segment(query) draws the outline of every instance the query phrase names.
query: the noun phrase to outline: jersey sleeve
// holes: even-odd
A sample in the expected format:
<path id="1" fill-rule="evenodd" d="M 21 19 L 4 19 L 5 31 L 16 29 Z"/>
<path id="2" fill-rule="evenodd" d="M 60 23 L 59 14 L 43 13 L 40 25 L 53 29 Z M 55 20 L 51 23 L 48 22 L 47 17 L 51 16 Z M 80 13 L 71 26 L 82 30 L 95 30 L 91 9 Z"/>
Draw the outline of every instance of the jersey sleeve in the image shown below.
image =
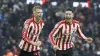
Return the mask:
<path id="1" fill-rule="evenodd" d="M 22 38 L 26 41 L 30 43 L 31 40 L 28 38 L 28 30 L 30 22 L 25 21 L 24 24 L 22 34 Z"/>
<path id="2" fill-rule="evenodd" d="M 79 38 L 84 40 L 88 38 L 82 33 L 82 32 L 80 28 L 80 24 L 77 24 L 77 30 Z"/>
<path id="3" fill-rule="evenodd" d="M 50 41 L 53 46 L 56 45 L 55 40 L 54 39 L 56 35 L 61 27 L 60 28 L 60 24 L 56 24 L 52 31 L 51 31 L 49 35 L 49 39 Z"/>

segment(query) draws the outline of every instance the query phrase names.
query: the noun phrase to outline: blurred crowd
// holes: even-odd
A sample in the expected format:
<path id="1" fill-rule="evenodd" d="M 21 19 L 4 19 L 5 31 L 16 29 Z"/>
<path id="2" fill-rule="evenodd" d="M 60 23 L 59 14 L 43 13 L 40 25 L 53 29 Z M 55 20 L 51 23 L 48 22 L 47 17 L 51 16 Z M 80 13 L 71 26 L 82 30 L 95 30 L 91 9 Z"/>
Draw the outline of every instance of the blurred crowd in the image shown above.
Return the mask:
<path id="1" fill-rule="evenodd" d="M 22 1 L 24 0 L 13 0 L 5 1 L 7 0 L 2 0 L 3 3 L 0 3 L 0 56 L 14 56 L 14 55 L 18 56 L 20 50 L 19 49 L 18 44 L 21 38 L 21 34 L 23 26 L 24 21 L 28 18 L 31 17 L 32 11 L 32 7 L 36 4 L 29 3 L 31 4 L 26 4 L 26 3 Z M 77 38 L 77 34 L 75 34 L 75 36 L 73 40 L 75 43 L 75 48 L 73 50 L 73 56 L 100 56 L 100 33 L 99 35 L 100 31 L 100 9 L 99 7 L 96 11 L 93 7 L 82 7 L 81 3 L 78 7 L 74 8 L 73 8 L 75 16 L 74 15 L 74 19 L 79 21 L 81 26 L 81 28 L 84 34 L 88 37 L 94 38 L 93 39 L 93 43 L 89 44 L 83 41 L 79 40 L 79 38 Z M 48 39 L 48 35 L 53 28 L 55 24 L 64 18 L 63 15 L 63 9 L 65 9 L 67 4 L 61 3 L 60 4 L 56 6 L 52 6 L 51 4 L 47 2 L 48 3 L 43 4 L 43 13 L 44 11 L 43 19 L 45 23 L 45 25 L 42 32 L 40 36 L 40 39 L 43 43 L 41 51 L 40 49 L 41 53 L 41 56 L 54 56 L 55 51 L 53 50 L 51 45 Z"/>

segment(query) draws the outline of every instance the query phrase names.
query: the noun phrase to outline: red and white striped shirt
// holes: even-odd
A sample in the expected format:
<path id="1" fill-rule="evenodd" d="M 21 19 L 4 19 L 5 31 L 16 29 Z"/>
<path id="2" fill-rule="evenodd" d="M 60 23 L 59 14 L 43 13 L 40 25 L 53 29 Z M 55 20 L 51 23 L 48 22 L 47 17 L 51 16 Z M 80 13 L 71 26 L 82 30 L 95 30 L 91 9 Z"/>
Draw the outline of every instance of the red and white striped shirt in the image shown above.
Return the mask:
<path id="1" fill-rule="evenodd" d="M 78 21 L 74 20 L 72 20 L 72 24 L 71 25 L 67 24 L 65 20 L 61 20 L 63 21 L 58 22 L 55 26 L 54 28 L 49 35 L 49 37 L 50 41 L 53 46 L 56 45 L 59 47 L 59 50 L 64 50 L 74 47 L 74 44 L 72 40 L 73 36 L 75 33 L 76 32 L 77 32 L 81 39 L 87 39 L 87 37 L 85 37 L 83 33 L 81 31 L 80 26 Z"/>
<path id="2" fill-rule="evenodd" d="M 40 47 L 35 46 L 31 44 L 30 45 L 30 41 L 31 41 L 35 42 L 39 40 L 39 35 L 44 25 L 44 22 L 42 20 L 38 23 L 35 22 L 33 18 L 29 18 L 31 19 L 27 19 L 24 23 L 24 27 L 22 33 L 22 38 L 19 44 L 20 49 L 24 50 L 25 51 L 32 52 L 30 51 L 35 51 L 40 49 Z"/>

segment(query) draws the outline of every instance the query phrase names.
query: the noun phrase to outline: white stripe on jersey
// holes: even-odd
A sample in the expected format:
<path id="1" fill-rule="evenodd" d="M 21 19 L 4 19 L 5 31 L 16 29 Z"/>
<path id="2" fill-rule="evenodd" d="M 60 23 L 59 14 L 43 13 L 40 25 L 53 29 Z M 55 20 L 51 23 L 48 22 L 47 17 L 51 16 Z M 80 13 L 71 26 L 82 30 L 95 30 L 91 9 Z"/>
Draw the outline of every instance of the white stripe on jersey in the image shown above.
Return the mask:
<path id="1" fill-rule="evenodd" d="M 37 42 L 39 32 L 39 28 L 37 23 L 36 25 L 36 32 L 37 30 L 36 34 L 36 38 L 35 36 Z M 37 46 L 35 46 L 35 49 L 37 49 Z"/>
<path id="2" fill-rule="evenodd" d="M 65 42 L 69 41 L 68 40 L 69 35 L 68 37 L 69 33 L 69 25 L 66 24 L 65 26 L 66 30 L 65 28 L 66 34 L 65 32 L 66 35 Z"/>
<path id="3" fill-rule="evenodd" d="M 71 26 L 70 34 L 69 38 L 70 36 L 68 43 L 69 41 L 69 47 L 71 47 L 71 43 L 72 39 L 73 35 L 72 37 L 73 29 L 73 23 Z"/>
<path id="4" fill-rule="evenodd" d="M 38 24 L 34 23 L 35 27 L 35 31 L 33 39 L 33 42 L 37 36 L 38 35 L 36 35 L 38 30 L 37 25 Z M 36 49 L 36 46 L 35 45 L 33 51 L 37 50 Z"/>
<path id="5" fill-rule="evenodd" d="M 19 46 L 22 50 L 23 46 L 23 45 L 25 41 L 23 40 L 21 40 Z"/>
<path id="6" fill-rule="evenodd" d="M 68 45 L 67 49 L 71 48 L 69 46 L 69 42 Z"/>
<path id="7" fill-rule="evenodd" d="M 24 49 L 26 51 L 28 47 L 28 43 L 26 42 Z"/>
<path id="8" fill-rule="evenodd" d="M 33 51 L 32 50 L 32 45 L 30 45 L 29 48 L 29 52 Z"/>
<path id="9" fill-rule="evenodd" d="M 34 31 L 32 40 L 34 43 L 34 40 L 36 36 L 35 33 L 36 35 L 36 24 L 34 22 L 34 27 L 33 31 Z"/>
<path id="10" fill-rule="evenodd" d="M 63 41 L 66 39 L 64 39 L 66 27 L 64 23 L 63 26 L 62 31 L 62 35 Z M 66 43 L 61 43 L 64 44 L 64 50 L 66 50 Z"/>
<path id="11" fill-rule="evenodd" d="M 80 25 L 78 23 L 77 25 L 79 33 L 81 36 L 81 38 L 86 39 L 87 39 L 85 35 L 81 32 Z"/>

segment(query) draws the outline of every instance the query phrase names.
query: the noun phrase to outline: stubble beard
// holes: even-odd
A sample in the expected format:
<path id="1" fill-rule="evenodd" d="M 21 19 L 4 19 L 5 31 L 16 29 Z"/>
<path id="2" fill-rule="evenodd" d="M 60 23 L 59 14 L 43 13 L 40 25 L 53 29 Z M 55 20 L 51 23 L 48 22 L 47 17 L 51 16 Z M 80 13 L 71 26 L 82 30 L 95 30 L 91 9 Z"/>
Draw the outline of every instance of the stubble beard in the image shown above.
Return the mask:
<path id="1" fill-rule="evenodd" d="M 68 18 L 70 19 L 66 19 L 67 24 L 72 24 L 72 18 Z"/>
<path id="2" fill-rule="evenodd" d="M 38 23 L 39 23 L 41 19 L 40 18 L 42 17 L 36 17 L 36 20 L 34 20 Z"/>

